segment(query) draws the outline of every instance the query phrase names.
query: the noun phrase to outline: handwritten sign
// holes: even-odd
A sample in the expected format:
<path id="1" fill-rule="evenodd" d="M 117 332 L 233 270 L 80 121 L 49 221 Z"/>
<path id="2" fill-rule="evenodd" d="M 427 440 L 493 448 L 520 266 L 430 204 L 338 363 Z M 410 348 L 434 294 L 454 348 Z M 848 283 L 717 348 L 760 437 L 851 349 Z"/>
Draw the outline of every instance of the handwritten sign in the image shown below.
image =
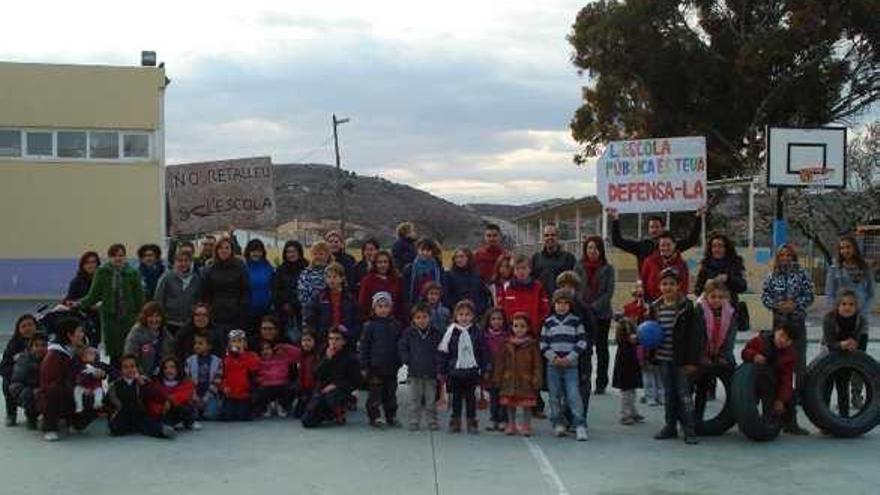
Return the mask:
<path id="1" fill-rule="evenodd" d="M 610 142 L 597 163 L 597 196 L 605 208 L 613 208 L 622 213 L 695 210 L 706 204 L 706 187 L 707 167 L 705 137 L 680 137 Z"/>
<path id="2" fill-rule="evenodd" d="M 219 230 L 230 227 L 255 229 L 275 226 L 275 206 L 273 169 L 270 157 L 258 157 L 176 165 L 166 167 L 166 188 L 170 211 L 170 234 L 194 234 Z"/>

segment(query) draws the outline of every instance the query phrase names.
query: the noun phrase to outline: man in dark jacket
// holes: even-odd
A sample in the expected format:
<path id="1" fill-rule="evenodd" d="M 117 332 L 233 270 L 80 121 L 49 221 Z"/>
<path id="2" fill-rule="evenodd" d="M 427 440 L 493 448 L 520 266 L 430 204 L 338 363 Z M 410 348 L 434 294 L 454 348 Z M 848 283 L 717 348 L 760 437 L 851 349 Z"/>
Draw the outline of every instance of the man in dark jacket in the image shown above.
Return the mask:
<path id="1" fill-rule="evenodd" d="M 541 282 L 542 286 L 547 294 L 553 294 L 556 289 L 556 279 L 562 272 L 575 269 L 575 259 L 574 255 L 563 250 L 558 239 L 558 229 L 555 224 L 549 223 L 543 228 L 543 250 L 534 254 L 531 260 L 531 272 L 533 277 Z"/>
<path id="2" fill-rule="evenodd" d="M 657 249 L 657 238 L 667 230 L 664 220 L 659 216 L 652 216 L 648 218 L 648 238 L 636 240 L 626 239 L 622 236 L 618 212 L 614 209 L 607 209 L 608 216 L 612 219 L 611 228 L 611 235 L 612 245 L 637 257 L 638 270 L 641 270 L 642 262 Z M 695 246 L 700 242 L 702 227 L 702 219 L 705 215 L 705 208 L 699 208 L 695 214 L 696 218 L 687 237 L 679 240 L 675 240 L 678 251 L 682 253 Z"/>
<path id="3" fill-rule="evenodd" d="M 381 405 L 385 415 L 385 424 L 395 427 L 399 425 L 396 416 L 398 404 L 396 399 L 397 387 L 397 374 L 400 367 L 398 344 L 401 332 L 399 324 L 392 316 L 393 302 L 389 292 L 378 292 L 371 298 L 374 316 L 364 326 L 360 343 L 360 361 L 363 377 L 368 387 L 368 397 L 366 405 L 370 426 L 377 427 L 383 426 L 379 419 Z"/>

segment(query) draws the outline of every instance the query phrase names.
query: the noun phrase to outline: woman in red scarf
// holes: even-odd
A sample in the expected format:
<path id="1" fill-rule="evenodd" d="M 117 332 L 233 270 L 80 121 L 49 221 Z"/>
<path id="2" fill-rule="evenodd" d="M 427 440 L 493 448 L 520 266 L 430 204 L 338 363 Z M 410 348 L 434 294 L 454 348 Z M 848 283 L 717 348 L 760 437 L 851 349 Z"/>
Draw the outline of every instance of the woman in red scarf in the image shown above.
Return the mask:
<path id="1" fill-rule="evenodd" d="M 609 366 L 608 336 L 612 315 L 611 301 L 615 288 L 615 270 L 607 261 L 604 242 L 600 236 L 592 236 L 587 238 L 583 244 L 582 257 L 575 270 L 581 279 L 582 284 L 579 296 L 581 304 L 596 321 L 595 334 L 592 340 L 595 346 L 597 358 L 597 376 L 594 390 L 596 394 L 603 394 L 609 382 L 608 370 Z"/>

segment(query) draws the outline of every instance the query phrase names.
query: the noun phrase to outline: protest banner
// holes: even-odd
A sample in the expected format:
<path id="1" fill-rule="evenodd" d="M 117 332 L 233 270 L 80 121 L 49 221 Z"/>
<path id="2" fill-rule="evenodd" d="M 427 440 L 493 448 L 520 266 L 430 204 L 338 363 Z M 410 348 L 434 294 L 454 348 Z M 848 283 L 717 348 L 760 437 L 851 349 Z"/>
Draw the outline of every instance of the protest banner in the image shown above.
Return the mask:
<path id="1" fill-rule="evenodd" d="M 258 229 L 275 227 L 275 206 L 273 169 L 270 157 L 257 157 L 175 165 L 166 167 L 166 188 L 170 214 L 170 230 L 171 235 L 194 234 L 225 229 L 229 227 Z"/>
<path id="2" fill-rule="evenodd" d="M 706 204 L 706 187 L 707 167 L 705 137 L 679 137 L 610 142 L 597 162 L 597 197 L 605 208 L 612 208 L 622 213 L 695 210 Z"/>

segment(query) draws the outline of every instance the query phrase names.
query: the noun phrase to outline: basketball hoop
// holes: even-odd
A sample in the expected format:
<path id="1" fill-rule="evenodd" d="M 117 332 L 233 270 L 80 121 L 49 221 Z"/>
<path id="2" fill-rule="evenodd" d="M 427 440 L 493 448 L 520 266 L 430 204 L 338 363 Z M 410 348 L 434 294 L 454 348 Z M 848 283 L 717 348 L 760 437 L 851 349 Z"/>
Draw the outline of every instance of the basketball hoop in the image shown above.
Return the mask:
<path id="1" fill-rule="evenodd" d="M 809 167 L 798 170 L 798 174 L 800 183 L 810 189 L 814 189 L 819 190 L 824 189 L 827 183 L 833 177 L 834 168 L 822 167 Z"/>

